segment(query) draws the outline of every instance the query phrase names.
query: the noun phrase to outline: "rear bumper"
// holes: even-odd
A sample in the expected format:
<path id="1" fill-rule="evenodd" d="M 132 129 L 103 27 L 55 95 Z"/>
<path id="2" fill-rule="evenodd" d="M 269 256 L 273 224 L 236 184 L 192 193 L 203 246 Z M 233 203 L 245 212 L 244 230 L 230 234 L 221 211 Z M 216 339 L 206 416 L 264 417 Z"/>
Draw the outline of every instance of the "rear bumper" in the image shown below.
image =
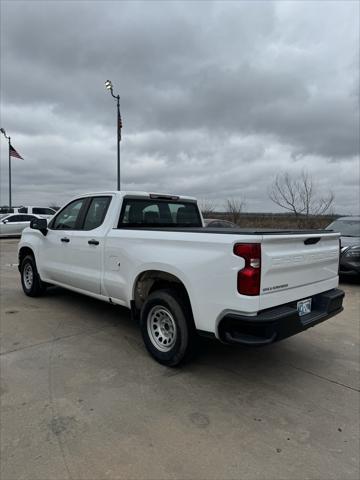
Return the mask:
<path id="1" fill-rule="evenodd" d="M 255 316 L 246 316 L 234 314 L 229 314 L 222 318 L 218 328 L 219 338 L 226 343 L 234 343 L 251 346 L 259 346 L 272 343 L 296 334 L 316 325 L 341 312 L 343 308 L 342 304 L 345 293 L 341 290 L 335 288 L 312 297 L 312 309 L 311 313 L 300 317 L 297 311 L 297 302 L 292 302 L 288 304 L 273 308 L 261 311 Z"/>

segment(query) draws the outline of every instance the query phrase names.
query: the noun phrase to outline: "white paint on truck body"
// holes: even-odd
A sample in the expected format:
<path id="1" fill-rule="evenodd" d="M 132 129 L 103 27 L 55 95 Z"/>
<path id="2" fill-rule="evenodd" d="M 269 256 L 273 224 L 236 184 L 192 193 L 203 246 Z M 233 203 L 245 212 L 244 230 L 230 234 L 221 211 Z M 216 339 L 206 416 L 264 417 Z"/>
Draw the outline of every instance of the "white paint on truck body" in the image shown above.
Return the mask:
<path id="1" fill-rule="evenodd" d="M 239 231 L 231 229 L 231 233 L 214 233 L 203 231 L 186 231 L 126 228 L 117 228 L 123 198 L 129 194 L 149 199 L 149 194 L 142 192 L 101 192 L 77 197 L 111 196 L 111 203 L 101 226 L 90 231 L 62 230 L 48 230 L 46 237 L 41 232 L 28 228 L 24 231 L 18 248 L 30 247 L 34 253 L 38 270 L 43 281 L 62 286 L 101 299 L 129 307 L 134 297 L 134 286 L 139 274 L 149 270 L 159 270 L 176 276 L 184 285 L 189 295 L 196 328 L 218 335 L 217 328 L 220 319 L 229 312 L 251 316 L 256 315 L 258 311 L 308 297 L 338 287 L 339 233 L 317 233 L 243 234 Z M 239 294 L 237 288 L 237 274 L 244 266 L 244 259 L 232 253 L 236 243 L 261 243 L 261 274 L 260 295 L 248 296 Z M 304 239 L 321 237 L 315 244 L 305 245 Z M 99 245 L 88 245 L 89 238 L 98 241 Z M 196 200 L 189 197 L 179 197 L 180 200 Z M 66 237 L 70 240 L 67 244 L 62 239 Z"/>

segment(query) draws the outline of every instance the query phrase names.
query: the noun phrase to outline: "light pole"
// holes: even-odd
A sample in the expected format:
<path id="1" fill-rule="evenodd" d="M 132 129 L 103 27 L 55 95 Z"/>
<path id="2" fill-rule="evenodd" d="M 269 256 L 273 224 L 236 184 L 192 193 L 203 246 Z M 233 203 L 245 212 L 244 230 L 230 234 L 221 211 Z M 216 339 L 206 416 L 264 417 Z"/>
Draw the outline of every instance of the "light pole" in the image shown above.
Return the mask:
<path id="1" fill-rule="evenodd" d="M 113 98 L 116 99 L 117 103 L 117 190 L 120 191 L 120 150 L 121 132 L 122 124 L 120 112 L 120 95 L 114 95 L 112 82 L 108 79 L 105 83 L 105 86 L 108 91 L 109 90 Z"/>
<path id="2" fill-rule="evenodd" d="M 9 207 L 11 210 L 12 205 L 11 184 L 11 140 L 10 136 L 8 136 L 3 128 L 0 128 L 0 131 L 8 141 L 8 153 L 9 173 Z"/>

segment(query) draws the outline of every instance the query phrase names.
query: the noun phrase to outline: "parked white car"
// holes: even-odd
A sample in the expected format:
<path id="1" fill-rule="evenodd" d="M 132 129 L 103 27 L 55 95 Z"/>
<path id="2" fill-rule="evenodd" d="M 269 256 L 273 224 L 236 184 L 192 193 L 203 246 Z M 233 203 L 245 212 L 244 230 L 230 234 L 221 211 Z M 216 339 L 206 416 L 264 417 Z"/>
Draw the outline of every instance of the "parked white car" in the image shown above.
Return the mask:
<path id="1" fill-rule="evenodd" d="M 48 207 L 28 206 L 23 206 L 19 207 L 1 207 L 0 210 L 0 215 L 13 213 L 24 214 L 35 215 L 39 215 L 43 218 L 50 219 L 57 212 L 53 209 Z"/>
<path id="2" fill-rule="evenodd" d="M 44 292 L 49 284 L 58 285 L 115 304 L 131 309 L 133 317 L 139 320 L 144 343 L 152 356 L 161 363 L 170 366 L 178 365 L 194 352 L 198 334 L 216 338 L 224 342 L 252 346 L 266 345 L 303 331 L 341 312 L 344 293 L 338 288 L 339 234 L 322 230 L 285 231 L 229 228 L 205 228 L 196 200 L 189 197 L 138 192 L 105 192 L 83 195 L 71 201 L 56 214 L 48 225 L 44 219 L 33 220 L 30 228 L 24 229 L 18 251 L 22 286 L 26 295 L 37 296 Z"/>
<path id="3" fill-rule="evenodd" d="M 0 237 L 12 237 L 16 236 L 20 237 L 23 230 L 30 225 L 31 220 L 38 218 L 43 218 L 37 215 L 19 214 L 9 214 L 0 218 Z"/>

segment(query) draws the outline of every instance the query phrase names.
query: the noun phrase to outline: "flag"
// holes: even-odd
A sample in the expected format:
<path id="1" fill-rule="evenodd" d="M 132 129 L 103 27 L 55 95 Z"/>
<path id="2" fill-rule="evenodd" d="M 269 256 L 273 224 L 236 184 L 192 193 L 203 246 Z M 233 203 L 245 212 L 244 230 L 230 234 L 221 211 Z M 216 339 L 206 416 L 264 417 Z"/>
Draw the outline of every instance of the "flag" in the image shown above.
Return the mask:
<path id="1" fill-rule="evenodd" d="M 21 159 L 23 159 L 20 154 L 16 151 L 14 147 L 10 144 L 9 147 L 9 152 L 10 156 L 15 157 Z"/>
<path id="2" fill-rule="evenodd" d="M 118 128 L 119 136 L 119 140 L 121 140 L 121 131 L 123 124 L 122 126 L 122 121 L 120 113 L 118 113 Z"/>

